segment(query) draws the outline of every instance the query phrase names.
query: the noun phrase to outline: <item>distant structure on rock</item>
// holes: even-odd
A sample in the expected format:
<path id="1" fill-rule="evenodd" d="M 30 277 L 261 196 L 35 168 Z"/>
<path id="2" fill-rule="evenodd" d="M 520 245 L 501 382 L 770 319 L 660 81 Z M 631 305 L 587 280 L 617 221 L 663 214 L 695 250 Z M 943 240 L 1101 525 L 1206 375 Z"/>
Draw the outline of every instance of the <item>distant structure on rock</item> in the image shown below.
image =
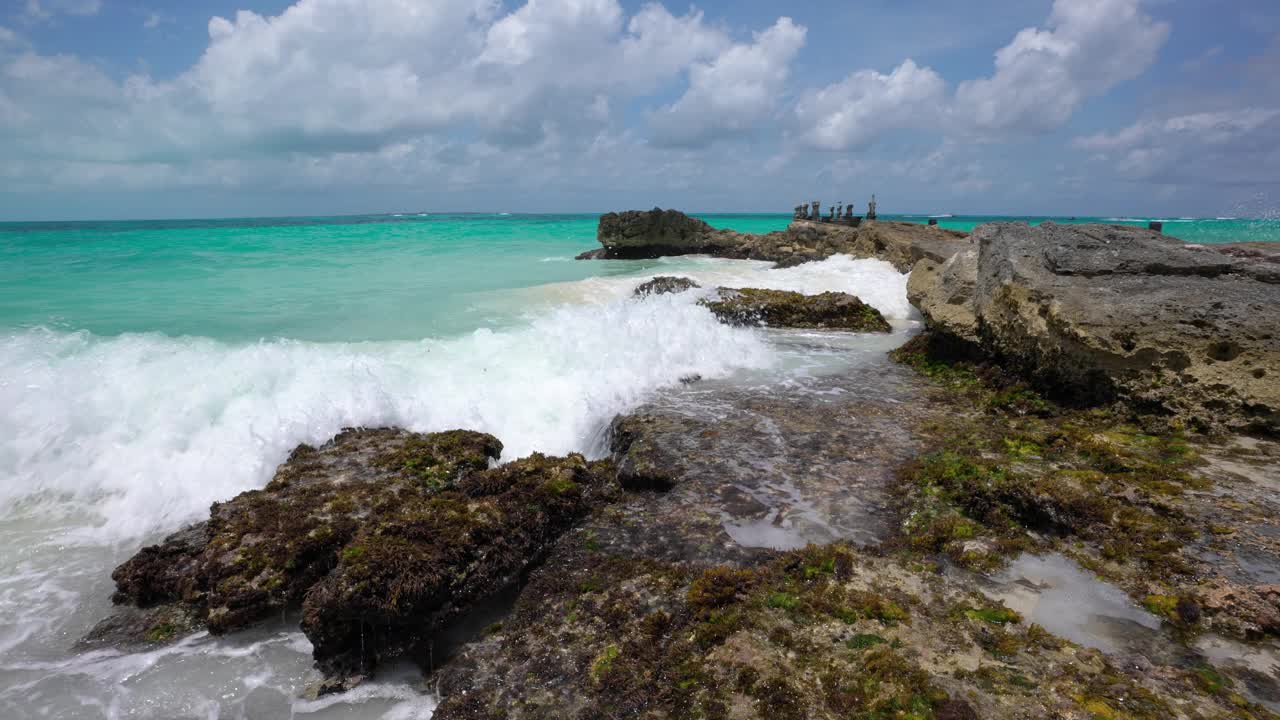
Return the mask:
<path id="1" fill-rule="evenodd" d="M 863 217 L 854 214 L 854 204 L 849 202 L 842 202 L 829 206 L 827 213 L 823 214 L 821 201 L 816 200 L 808 203 L 801 203 L 793 208 L 793 220 L 847 225 L 857 227 L 861 224 Z M 874 194 L 868 207 L 869 211 L 866 219 L 875 220 L 876 203 Z"/>

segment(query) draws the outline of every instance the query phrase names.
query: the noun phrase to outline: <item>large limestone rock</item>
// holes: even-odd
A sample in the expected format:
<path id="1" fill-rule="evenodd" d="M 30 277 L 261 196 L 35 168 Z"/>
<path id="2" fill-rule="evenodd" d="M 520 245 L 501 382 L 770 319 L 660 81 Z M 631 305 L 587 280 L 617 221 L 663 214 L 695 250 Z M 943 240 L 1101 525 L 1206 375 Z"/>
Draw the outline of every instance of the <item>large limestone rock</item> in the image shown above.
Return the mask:
<path id="1" fill-rule="evenodd" d="M 1262 246 L 1193 246 L 1151 231 L 1120 226 L 996 223 L 975 229 L 976 249 L 939 263 L 929 258 L 917 263 L 910 285 L 910 297 L 935 329 L 969 341 L 1055 390 L 1084 401 L 1127 400 L 1140 410 L 1171 414 L 1202 430 L 1224 429 L 1280 432 L 1280 266 L 1277 254 Z"/>
<path id="2" fill-rule="evenodd" d="M 954 254 L 942 263 L 931 257 L 923 259 L 916 264 L 908 279 L 908 299 L 912 304 L 926 313 L 931 328 L 971 343 L 978 342 L 974 297 L 977 272 L 978 253 L 975 246 Z"/>

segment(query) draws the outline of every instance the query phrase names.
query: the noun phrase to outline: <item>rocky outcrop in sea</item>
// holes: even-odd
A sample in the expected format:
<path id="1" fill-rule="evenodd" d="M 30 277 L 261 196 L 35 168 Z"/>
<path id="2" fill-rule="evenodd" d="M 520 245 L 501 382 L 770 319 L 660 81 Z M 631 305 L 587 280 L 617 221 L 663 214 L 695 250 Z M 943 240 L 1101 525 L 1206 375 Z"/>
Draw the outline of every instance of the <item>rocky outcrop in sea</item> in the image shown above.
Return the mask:
<path id="1" fill-rule="evenodd" d="M 417 661 L 442 696 L 437 718 L 1026 718 L 1270 718 L 1280 705 L 1280 678 L 1256 657 L 1280 660 L 1280 508 L 1272 492 L 1280 481 L 1276 413 L 1278 258 L 1266 246 L 1193 247 L 1152 233 L 1108 226 L 986 225 L 968 236 L 906 223 L 793 223 L 786 232 L 752 235 L 720 231 L 679 213 L 658 210 L 604 216 L 597 256 L 624 259 L 696 252 L 793 264 L 844 254 L 882 259 L 911 274 L 908 292 L 929 327 L 889 355 L 878 353 L 845 373 L 809 377 L 778 387 L 728 387 L 688 380 L 610 423 L 603 460 L 535 455 L 499 465 L 500 441 L 469 430 L 423 434 L 392 428 L 347 430 L 320 447 L 299 446 L 266 487 L 214 505 L 209 519 L 139 552 L 114 573 L 121 610 L 85 639 L 94 648 L 124 641 L 159 645 L 200 627 L 225 634 L 295 610 L 331 692 L 346 690 L 397 656 Z M 634 290 L 638 299 L 689 291 L 725 322 L 836 331 L 889 331 L 883 317 L 851 294 L 804 295 L 749 288 L 701 288 L 685 278 L 657 277 Z"/>
<path id="2" fill-rule="evenodd" d="M 943 262 L 969 242 L 965 233 L 905 222 L 875 222 L 854 226 L 810 221 L 794 221 L 785 231 L 762 234 L 753 234 L 717 229 L 700 220 L 676 211 L 656 208 L 649 211 L 631 211 L 602 215 L 596 237 L 604 247 L 578 255 L 578 259 L 631 259 L 690 254 L 705 254 L 717 257 L 771 261 L 784 268 L 841 254 L 862 258 L 872 257 L 891 262 L 900 272 L 907 272 L 921 259 Z"/>

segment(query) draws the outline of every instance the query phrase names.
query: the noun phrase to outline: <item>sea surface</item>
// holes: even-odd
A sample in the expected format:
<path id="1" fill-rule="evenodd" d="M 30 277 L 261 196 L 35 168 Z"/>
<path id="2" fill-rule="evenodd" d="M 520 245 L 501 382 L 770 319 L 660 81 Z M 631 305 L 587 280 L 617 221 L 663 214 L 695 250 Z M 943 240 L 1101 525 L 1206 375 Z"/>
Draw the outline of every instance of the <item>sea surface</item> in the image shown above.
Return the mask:
<path id="1" fill-rule="evenodd" d="M 428 716 L 436 701 L 410 668 L 393 669 L 353 693 L 307 702 L 300 694 L 314 680 L 309 645 L 292 618 L 220 640 L 200 634 L 171 647 L 142 652 L 75 652 L 74 643 L 110 611 L 111 569 L 143 545 L 206 515 L 210 504 L 264 485 L 294 445 L 323 442 L 345 426 L 399 425 L 424 432 L 464 427 L 497 434 L 509 460 L 532 452 L 601 454 L 608 420 L 699 374 L 709 383 L 782 384 L 849 369 L 859 353 L 881 353 L 891 339 L 725 327 L 696 303 L 696 293 L 634 300 L 632 288 L 656 274 L 685 275 L 704 284 L 855 293 L 882 311 L 903 337 L 919 324 L 905 297 L 906 278 L 885 262 L 839 257 L 780 271 L 758 262 L 689 257 L 642 261 L 574 261 L 575 254 L 595 247 L 596 215 L 400 215 L 329 218 L 0 224 L 0 718 L 415 718 Z M 1276 221 L 1168 219 L 1165 232 L 1193 243 L 1280 239 Z M 784 229 L 788 215 L 705 215 L 714 226 L 754 232 Z M 946 217 L 939 224 L 964 229 L 993 218 Z"/>

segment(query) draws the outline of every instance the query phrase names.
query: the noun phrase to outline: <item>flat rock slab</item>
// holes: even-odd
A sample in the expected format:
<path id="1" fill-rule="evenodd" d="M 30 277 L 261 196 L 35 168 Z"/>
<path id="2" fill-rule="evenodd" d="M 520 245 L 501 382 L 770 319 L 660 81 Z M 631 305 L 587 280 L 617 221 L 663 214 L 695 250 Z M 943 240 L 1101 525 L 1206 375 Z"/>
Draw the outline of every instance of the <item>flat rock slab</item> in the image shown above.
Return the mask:
<path id="1" fill-rule="evenodd" d="M 636 551 L 640 556 L 707 562 L 737 562 L 755 555 L 751 548 L 790 549 L 842 540 L 873 546 L 888 536 L 891 528 L 888 488 L 896 468 L 920 450 L 911 427 L 933 410 L 917 375 L 886 361 L 837 377 L 805 382 L 802 387 L 742 389 L 688 387 L 616 420 L 610 432 L 620 482 L 630 490 L 667 489 L 666 493 L 611 507 L 608 521 L 592 520 L 601 542 Z"/>

